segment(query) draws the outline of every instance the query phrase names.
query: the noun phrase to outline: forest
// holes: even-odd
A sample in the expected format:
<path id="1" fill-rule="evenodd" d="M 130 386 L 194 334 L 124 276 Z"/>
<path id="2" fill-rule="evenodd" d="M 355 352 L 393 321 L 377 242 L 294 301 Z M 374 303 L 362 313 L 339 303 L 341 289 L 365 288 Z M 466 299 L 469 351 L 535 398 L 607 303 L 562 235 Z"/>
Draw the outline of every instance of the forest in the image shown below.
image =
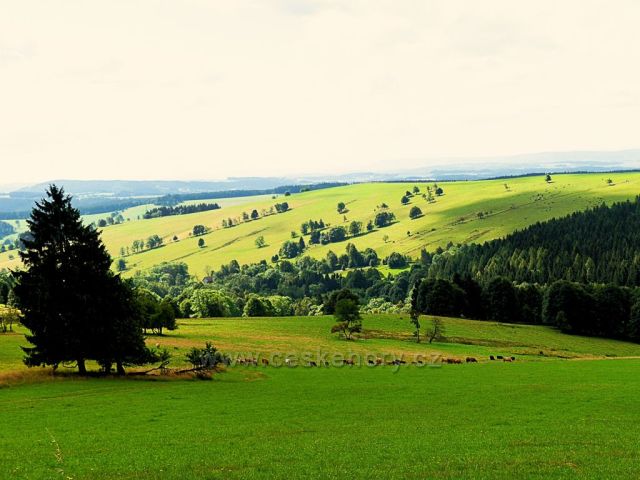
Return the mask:
<path id="1" fill-rule="evenodd" d="M 640 209 L 640 196 L 634 200 L 599 206 L 572 214 L 567 217 L 537 223 L 499 239 L 493 240 L 480 245 L 474 244 L 462 245 L 437 256 L 430 267 L 429 276 L 433 278 L 452 278 L 454 274 L 467 275 L 482 281 L 487 281 L 497 276 L 503 276 L 516 283 L 527 282 L 545 284 L 560 280 L 564 280 L 582 283 L 609 283 L 628 286 L 640 285 Z"/>

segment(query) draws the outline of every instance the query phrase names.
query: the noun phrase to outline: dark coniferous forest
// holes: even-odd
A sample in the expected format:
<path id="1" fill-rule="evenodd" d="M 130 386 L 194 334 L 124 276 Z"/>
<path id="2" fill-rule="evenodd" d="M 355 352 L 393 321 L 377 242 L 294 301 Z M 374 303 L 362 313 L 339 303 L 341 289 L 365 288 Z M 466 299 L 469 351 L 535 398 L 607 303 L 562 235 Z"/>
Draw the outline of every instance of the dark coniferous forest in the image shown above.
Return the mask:
<path id="1" fill-rule="evenodd" d="M 497 276 L 503 276 L 515 282 L 546 283 L 562 280 L 584 283 L 609 283 L 626 286 L 640 286 L 640 196 L 633 201 L 621 202 L 609 206 L 603 205 L 562 218 L 536 224 L 500 239 L 487 242 L 481 245 L 472 244 L 462 246 L 453 254 L 446 253 L 437 257 L 430 268 L 429 277 L 451 278 L 456 274 L 486 281 Z"/>

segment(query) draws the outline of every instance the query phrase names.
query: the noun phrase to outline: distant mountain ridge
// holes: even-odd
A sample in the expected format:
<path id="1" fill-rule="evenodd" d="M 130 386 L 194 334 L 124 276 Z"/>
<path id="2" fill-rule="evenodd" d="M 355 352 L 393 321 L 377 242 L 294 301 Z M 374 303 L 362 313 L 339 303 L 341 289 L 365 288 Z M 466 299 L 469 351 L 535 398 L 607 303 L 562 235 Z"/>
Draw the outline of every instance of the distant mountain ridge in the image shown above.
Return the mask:
<path id="1" fill-rule="evenodd" d="M 84 180 L 61 179 L 44 182 L 16 189 L 0 196 L 0 218 L 22 217 L 42 195 L 49 184 L 53 183 L 63 186 L 67 192 L 73 195 L 80 206 L 92 211 L 117 208 L 124 208 L 166 195 L 195 195 L 211 192 L 246 192 L 273 189 L 286 186 L 299 186 L 326 183 L 341 183 L 390 182 L 420 180 L 444 181 L 449 180 L 477 180 L 502 177 L 523 176 L 535 173 L 603 172 L 640 169 L 640 148 L 618 151 L 546 152 L 505 156 L 462 158 L 447 157 L 424 159 L 425 166 L 384 172 L 356 172 L 332 175 L 322 174 L 294 175 L 283 177 L 232 177 L 222 180 Z"/>

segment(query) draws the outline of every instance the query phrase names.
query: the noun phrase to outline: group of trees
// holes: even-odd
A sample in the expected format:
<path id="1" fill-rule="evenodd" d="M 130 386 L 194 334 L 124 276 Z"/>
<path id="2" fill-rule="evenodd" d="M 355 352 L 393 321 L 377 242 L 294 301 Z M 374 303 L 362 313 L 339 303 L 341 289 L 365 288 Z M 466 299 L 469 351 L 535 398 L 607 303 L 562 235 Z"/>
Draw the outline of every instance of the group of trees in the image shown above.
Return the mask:
<path id="1" fill-rule="evenodd" d="M 542 323 L 542 299 L 545 290 L 538 285 L 528 284 L 514 285 L 509 281 L 501 277 L 496 277 L 485 284 L 481 284 L 469 277 L 456 276 L 453 280 L 425 278 L 417 285 L 412 297 L 412 310 L 420 313 L 432 315 L 469 318 L 483 320 L 490 320 L 513 323 L 524 323 L 537 324 Z"/>
<path id="2" fill-rule="evenodd" d="M 554 282 L 547 286 L 525 283 L 515 285 L 504 277 L 497 277 L 482 284 L 468 277 L 455 276 L 454 280 L 427 278 L 421 281 L 413 291 L 411 309 L 422 314 L 492 320 L 512 323 L 545 324 L 557 327 L 567 333 L 635 340 L 640 340 L 640 288 L 623 287 L 610 284 L 583 284 L 561 280 Z"/>
<path id="3" fill-rule="evenodd" d="M 280 203 L 276 203 L 274 206 L 276 210 L 277 213 L 283 213 L 289 210 L 289 206 L 288 202 L 282 202 Z"/>
<path id="4" fill-rule="evenodd" d="M 125 219 L 121 213 L 116 211 L 117 212 L 113 212 L 106 217 L 99 220 L 97 226 L 100 228 L 104 228 L 110 225 L 119 224 L 124 223 Z"/>
<path id="5" fill-rule="evenodd" d="M 250 212 L 244 212 L 238 217 L 234 218 L 230 217 L 221 221 L 222 228 L 230 228 L 244 222 L 244 223 L 257 220 L 262 217 L 264 217 L 278 213 L 283 213 L 289 210 L 289 206 L 287 202 L 281 202 L 283 203 L 278 203 L 268 209 L 262 209 L 259 213 L 257 209 L 255 209 Z"/>
<path id="6" fill-rule="evenodd" d="M 0 304 L 0 333 L 5 333 L 13 331 L 13 326 L 19 323 L 21 318 L 21 311 L 14 306 L 10 305 L 6 305 Z"/>
<path id="7" fill-rule="evenodd" d="M 20 322 L 21 313 L 17 307 L 17 301 L 13 289 L 15 285 L 14 279 L 8 271 L 0 271 L 0 333 L 5 333 L 12 330 L 14 325 Z"/>
<path id="8" fill-rule="evenodd" d="M 294 258 L 303 253 L 306 247 L 303 237 L 300 237 L 298 241 L 289 240 L 284 242 L 279 251 L 280 258 L 290 259 Z"/>
<path id="9" fill-rule="evenodd" d="M 294 260 L 282 260 L 276 264 L 269 264 L 265 261 L 249 265 L 241 265 L 234 260 L 207 275 L 202 283 L 190 275 L 184 263 L 160 265 L 133 277 L 135 286 L 152 292 L 162 299 L 169 299 L 172 305 L 176 306 L 178 317 L 196 317 L 254 315 L 264 312 L 269 315 L 315 315 L 323 312 L 323 305 L 332 292 L 347 288 L 357 295 L 363 308 L 367 306 L 376 313 L 404 311 L 405 302 L 413 285 L 427 274 L 422 265 L 417 265 L 394 276 L 384 276 L 375 268 L 365 268 L 379 265 L 380 261 L 375 251 L 371 249 L 360 251 L 352 244 L 348 244 L 343 254 L 338 255 L 330 250 L 324 259 L 314 259 L 307 256 L 299 257 Z M 351 269 L 342 275 L 334 272 L 346 269 Z"/>
<path id="10" fill-rule="evenodd" d="M 322 219 L 318 221 L 314 220 L 309 220 L 306 222 L 302 222 L 300 230 L 302 235 L 306 235 L 312 232 L 319 231 L 324 229 L 326 225 Z"/>
<path id="11" fill-rule="evenodd" d="M 222 207 L 217 203 L 200 203 L 198 204 L 184 204 L 173 206 L 161 206 L 150 209 L 144 213 L 143 218 L 146 219 L 177 215 L 182 215 L 219 209 Z"/>
<path id="12" fill-rule="evenodd" d="M 391 224 L 395 221 L 396 217 L 392 212 L 386 211 L 381 211 L 375 214 L 374 223 L 375 227 L 379 228 L 383 228 Z"/>
<path id="13" fill-rule="evenodd" d="M 132 243 L 131 250 L 133 253 L 137 253 L 141 252 L 145 250 L 145 248 L 150 250 L 151 249 L 157 248 L 163 245 L 163 239 L 159 235 L 155 234 L 150 236 L 145 240 L 134 240 Z"/>
<path id="14" fill-rule="evenodd" d="M 319 228 L 303 228 L 301 233 L 305 234 L 305 231 L 309 233 L 309 244 L 320 244 L 325 245 L 340 242 L 345 240 L 349 237 L 355 237 L 365 232 L 370 232 L 376 228 L 382 228 L 391 224 L 395 219 L 395 215 L 387 211 L 383 211 L 377 213 L 374 219 L 367 222 L 366 226 L 361 221 L 351 221 L 346 227 L 341 225 L 323 229 Z"/>
<path id="15" fill-rule="evenodd" d="M 561 280 L 550 285 L 546 291 L 542 305 L 542 318 L 544 323 L 553 325 L 568 333 L 624 339 L 640 341 L 640 288 L 631 288 L 612 285 L 587 285 Z"/>

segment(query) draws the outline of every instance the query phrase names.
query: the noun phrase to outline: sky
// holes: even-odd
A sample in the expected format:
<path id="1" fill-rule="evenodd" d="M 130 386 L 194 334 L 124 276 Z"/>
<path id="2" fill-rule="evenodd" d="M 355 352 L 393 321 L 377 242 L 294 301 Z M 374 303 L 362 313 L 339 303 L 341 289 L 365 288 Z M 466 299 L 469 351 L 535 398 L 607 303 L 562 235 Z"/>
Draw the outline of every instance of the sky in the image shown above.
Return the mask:
<path id="1" fill-rule="evenodd" d="M 378 171 L 425 166 L 439 157 L 476 157 L 545 151 L 614 150 L 639 147 L 640 89 L 640 4 L 637 0 L 480 0 L 392 0 L 388 1 L 242 0 L 108 0 L 0 0 L 0 184 L 58 179 L 217 179 L 229 176 L 270 176 Z"/>

